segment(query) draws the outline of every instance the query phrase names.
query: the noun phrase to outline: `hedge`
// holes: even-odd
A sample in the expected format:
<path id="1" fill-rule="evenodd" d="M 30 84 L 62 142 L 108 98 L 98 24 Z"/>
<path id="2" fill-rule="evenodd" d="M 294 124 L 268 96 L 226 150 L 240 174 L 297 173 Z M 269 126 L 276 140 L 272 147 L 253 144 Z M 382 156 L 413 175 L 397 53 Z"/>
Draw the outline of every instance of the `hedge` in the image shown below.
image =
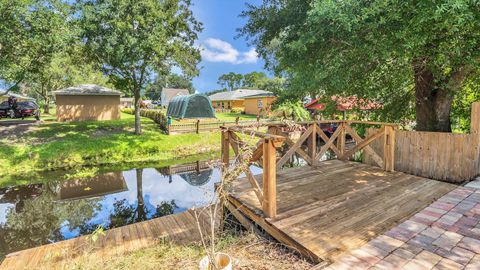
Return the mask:
<path id="1" fill-rule="evenodd" d="M 140 116 L 149 118 L 159 125 L 159 127 L 163 132 L 167 133 L 168 131 L 168 120 L 166 115 L 164 111 L 163 110 L 147 109 L 141 109 L 140 112 Z M 123 111 L 122 112 L 129 114 L 134 114 L 134 109 L 129 108 L 125 108 L 121 110 Z"/>

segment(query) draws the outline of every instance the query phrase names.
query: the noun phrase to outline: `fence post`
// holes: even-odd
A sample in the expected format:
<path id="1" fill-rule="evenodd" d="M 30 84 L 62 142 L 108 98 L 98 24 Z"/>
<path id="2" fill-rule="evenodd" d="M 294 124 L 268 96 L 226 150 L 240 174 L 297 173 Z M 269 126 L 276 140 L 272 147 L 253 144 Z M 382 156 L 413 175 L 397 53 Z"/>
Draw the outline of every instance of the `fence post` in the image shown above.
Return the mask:
<path id="1" fill-rule="evenodd" d="M 475 138 L 477 150 L 476 157 L 476 173 L 480 175 L 480 102 L 474 102 L 473 104 L 472 102 L 471 115 L 471 120 L 470 133 L 474 136 L 476 136 L 476 140 Z"/>
<path id="2" fill-rule="evenodd" d="M 343 158 L 343 155 L 345 151 L 345 143 L 346 137 L 345 124 L 346 126 L 345 122 L 343 122 L 337 127 L 341 129 L 337 141 L 337 147 L 339 150 L 342 156 L 342 157 L 339 158 Z"/>
<path id="3" fill-rule="evenodd" d="M 230 160 L 229 159 L 229 131 L 225 129 L 222 129 L 221 136 L 221 155 L 223 166 L 225 166 L 225 168 L 228 168 Z"/>
<path id="4" fill-rule="evenodd" d="M 472 102 L 471 115 L 471 122 L 470 133 L 479 135 L 480 137 L 480 102 L 474 102 L 473 104 Z"/>
<path id="5" fill-rule="evenodd" d="M 200 134 L 199 133 L 200 120 L 198 119 L 196 123 L 196 134 Z"/>
<path id="6" fill-rule="evenodd" d="M 316 163 L 315 159 L 316 151 L 316 137 L 317 139 L 316 132 L 316 127 L 315 129 L 316 123 L 314 123 L 312 124 L 313 128 L 312 132 L 309 138 L 307 143 L 308 145 L 308 153 L 311 159 L 312 165 L 313 167 Z"/>
<path id="7" fill-rule="evenodd" d="M 276 150 L 273 141 L 269 139 L 265 139 L 263 143 L 263 199 L 262 208 L 265 215 L 269 218 L 274 219 L 276 216 L 276 154 Z"/>
<path id="8" fill-rule="evenodd" d="M 392 172 L 394 171 L 395 141 L 395 134 L 394 127 L 392 126 L 384 126 L 384 158 L 383 163 L 384 161 L 384 168 L 382 168 L 386 171 Z"/>

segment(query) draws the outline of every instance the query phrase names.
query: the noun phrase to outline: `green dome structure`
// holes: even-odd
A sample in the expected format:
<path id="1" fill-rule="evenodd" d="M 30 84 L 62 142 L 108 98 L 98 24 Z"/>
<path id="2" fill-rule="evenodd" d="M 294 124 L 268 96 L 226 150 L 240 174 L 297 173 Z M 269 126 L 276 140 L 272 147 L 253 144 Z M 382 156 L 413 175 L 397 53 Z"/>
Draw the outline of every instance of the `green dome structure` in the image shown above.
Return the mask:
<path id="1" fill-rule="evenodd" d="M 210 100 L 207 96 L 200 94 L 194 94 L 192 95 L 183 95 L 174 97 L 169 103 L 167 110 L 167 116 L 178 119 L 189 118 L 215 118 L 215 113 Z"/>

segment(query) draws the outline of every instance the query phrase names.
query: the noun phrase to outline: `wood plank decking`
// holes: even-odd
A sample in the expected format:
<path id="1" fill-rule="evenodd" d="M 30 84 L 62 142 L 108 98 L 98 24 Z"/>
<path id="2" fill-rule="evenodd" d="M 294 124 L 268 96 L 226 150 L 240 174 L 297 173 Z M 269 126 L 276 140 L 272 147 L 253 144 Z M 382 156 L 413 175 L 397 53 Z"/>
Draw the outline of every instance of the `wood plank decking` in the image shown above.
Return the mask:
<path id="1" fill-rule="evenodd" d="M 64 269 L 67 263 L 71 265 L 74 260 L 80 256 L 86 254 L 90 256 L 98 256 L 105 260 L 111 257 L 120 255 L 137 250 L 153 246 L 163 239 L 171 241 L 178 244 L 189 243 L 200 240 L 200 236 L 192 209 L 181 213 L 162 217 L 105 231 L 105 235 L 100 235 L 97 241 L 93 242 L 90 236 L 83 236 L 76 238 L 47 245 L 37 247 L 9 254 L 5 259 L 0 266 L 0 270 L 15 269 Z M 209 220 L 206 214 L 202 214 L 199 221 L 203 224 L 202 228 L 209 229 Z"/>
<path id="2" fill-rule="evenodd" d="M 333 261 L 342 254 L 361 246 L 376 236 L 383 233 L 414 214 L 456 187 L 455 185 L 397 172 L 388 172 L 365 164 L 335 160 L 330 160 L 313 167 L 301 167 L 277 171 L 277 215 L 275 219 L 265 218 L 260 204 L 247 180 L 241 179 L 233 183 L 232 194 L 229 199 L 229 207 L 237 210 L 258 224 L 279 241 L 291 246 L 315 261 Z M 256 178 L 261 186 L 262 176 L 257 174 Z"/>

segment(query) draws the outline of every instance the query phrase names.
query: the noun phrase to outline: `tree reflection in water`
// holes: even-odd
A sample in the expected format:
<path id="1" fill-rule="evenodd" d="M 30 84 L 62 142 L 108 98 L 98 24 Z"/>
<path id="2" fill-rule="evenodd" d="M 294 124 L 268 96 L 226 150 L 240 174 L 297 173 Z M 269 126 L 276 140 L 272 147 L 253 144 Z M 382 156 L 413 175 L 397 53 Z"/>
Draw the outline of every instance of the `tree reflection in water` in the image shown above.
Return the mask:
<path id="1" fill-rule="evenodd" d="M 0 225 L 0 257 L 10 252 L 24 249 L 65 239 L 60 230 L 66 223 L 71 230 L 79 227 L 93 217 L 95 212 L 99 209 L 98 199 L 60 202 L 56 201 L 58 182 L 52 182 L 41 185 L 39 195 L 32 199 L 23 200 L 19 203 L 22 205 L 21 210 L 13 208 L 9 209 L 6 215 L 6 222 Z"/>

